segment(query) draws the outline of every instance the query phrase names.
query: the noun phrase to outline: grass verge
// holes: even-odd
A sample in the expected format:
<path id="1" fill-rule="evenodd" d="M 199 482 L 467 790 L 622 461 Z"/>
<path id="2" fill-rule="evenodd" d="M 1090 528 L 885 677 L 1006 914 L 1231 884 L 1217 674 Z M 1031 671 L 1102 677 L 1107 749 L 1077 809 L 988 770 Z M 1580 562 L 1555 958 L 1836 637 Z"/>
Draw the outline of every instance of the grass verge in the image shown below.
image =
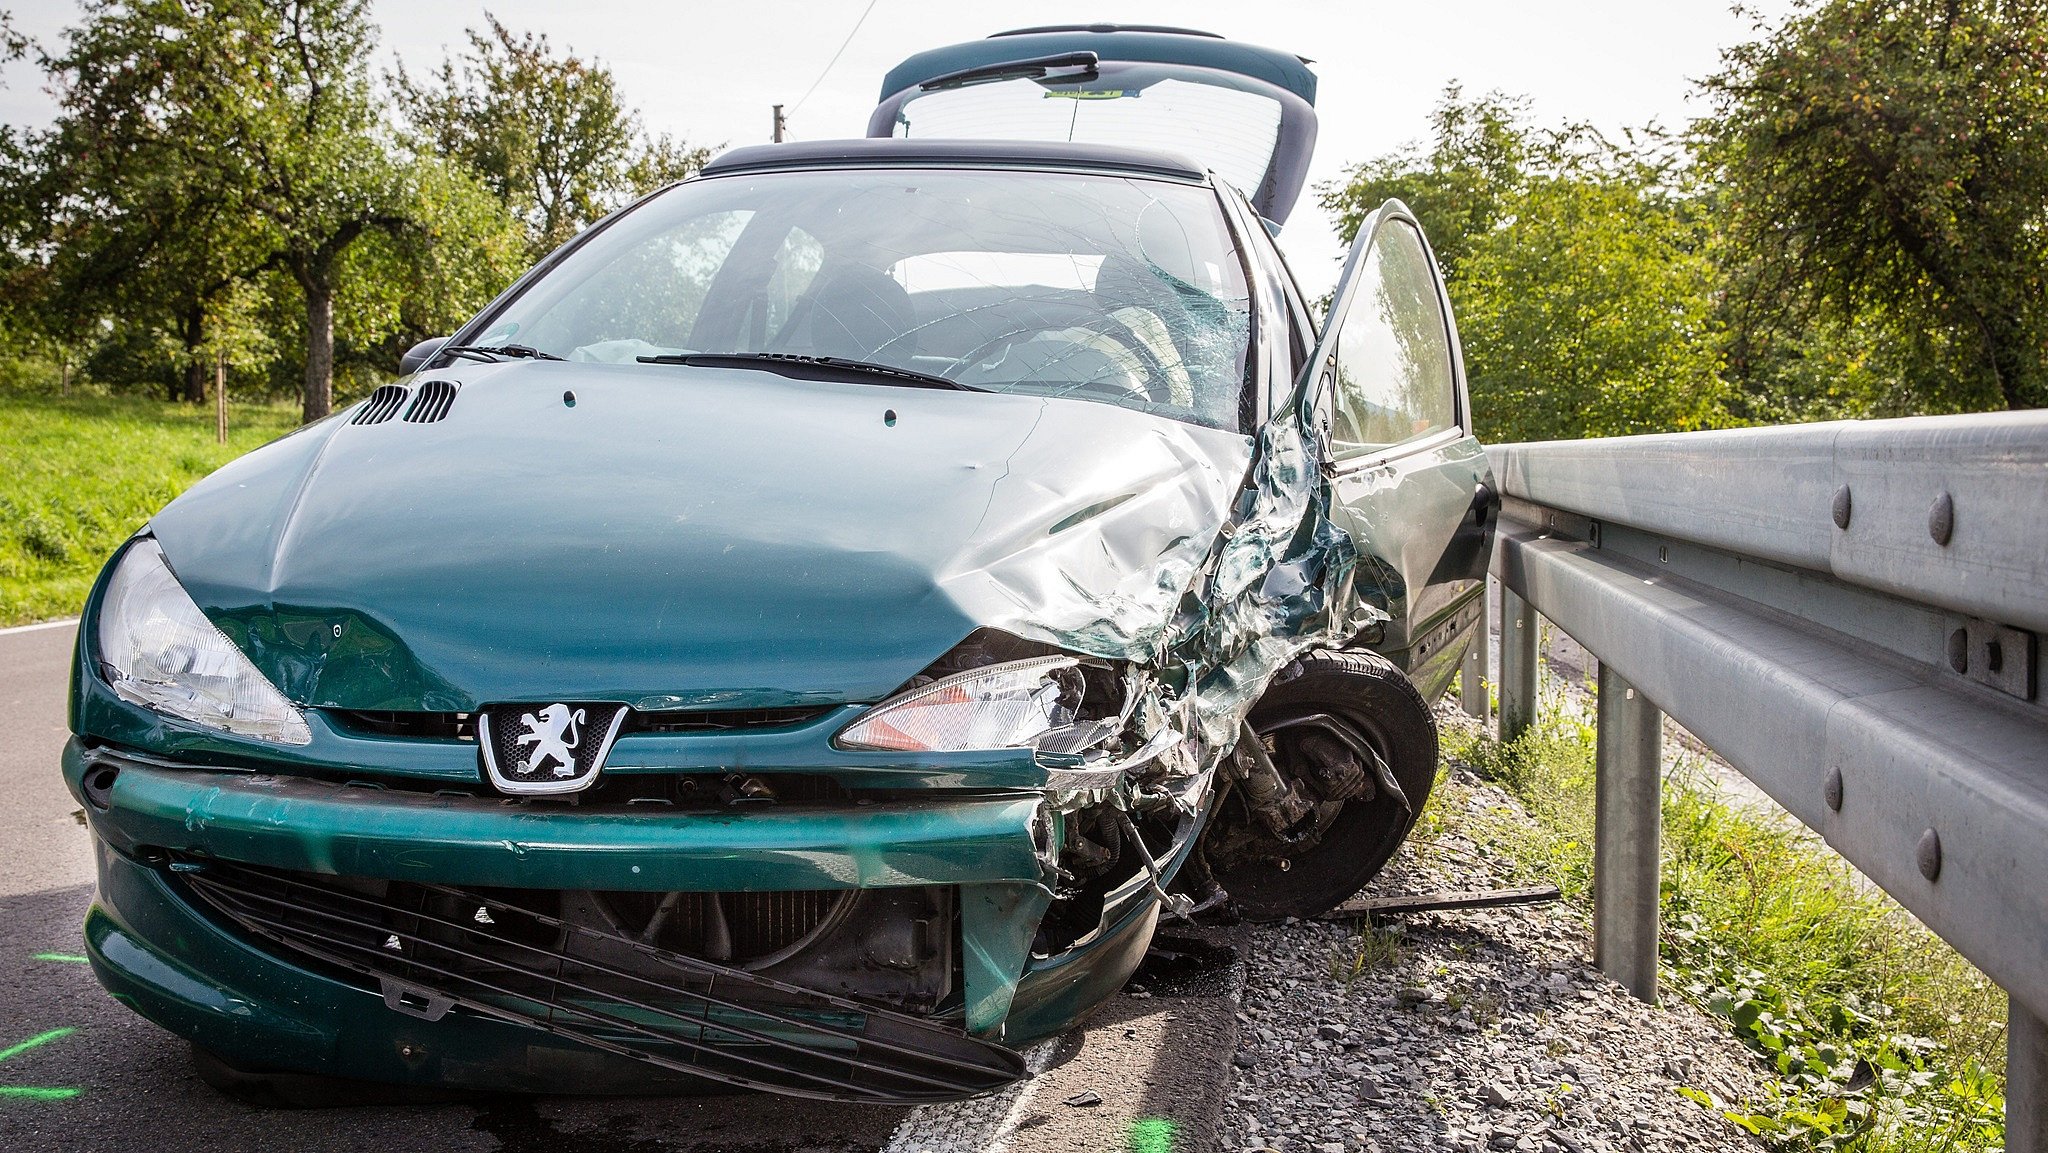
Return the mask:
<path id="1" fill-rule="evenodd" d="M 106 557 L 153 514 L 190 485 L 229 460 L 296 427 L 297 407 L 237 405 L 232 413 L 229 444 L 215 444 L 212 409 L 135 397 L 0 395 L 0 565 L 0 627 L 75 615 Z"/>
<path id="2" fill-rule="evenodd" d="M 1969 963 L 1790 818 L 1735 804 L 1714 788 L 1704 763 L 1683 757 L 1667 774 L 1663 796 L 1662 957 L 1665 987 L 1719 1015 L 1771 1072 L 1770 1089 L 1760 1100 L 1724 1103 L 1689 1088 L 1679 1090 L 1761 1137 L 1771 1149 L 1887 1153 L 1997 1150 L 2003 1147 L 2004 995 Z M 1512 792 L 1536 820 L 1462 831 L 1479 837 L 1532 878 L 1550 879 L 1581 905 L 1590 899 L 1594 819 L 1594 727 L 1560 692 L 1546 699 L 1542 726 L 1508 745 L 1471 731 L 1444 733 L 1447 753 Z"/>

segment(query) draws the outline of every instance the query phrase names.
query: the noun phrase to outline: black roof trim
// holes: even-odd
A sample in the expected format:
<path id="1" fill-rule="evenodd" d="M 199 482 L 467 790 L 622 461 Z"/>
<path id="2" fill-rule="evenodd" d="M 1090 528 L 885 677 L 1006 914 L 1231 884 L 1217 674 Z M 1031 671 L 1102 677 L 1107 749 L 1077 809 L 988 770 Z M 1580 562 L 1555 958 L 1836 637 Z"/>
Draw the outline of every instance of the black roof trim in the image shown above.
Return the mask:
<path id="1" fill-rule="evenodd" d="M 702 168 L 703 176 L 783 169 L 837 167 L 1006 167 L 1097 170 L 1205 181 L 1208 175 L 1200 165 L 1171 153 L 1101 145 L 1030 141 L 865 138 L 749 146 L 725 151 Z"/>
<path id="2" fill-rule="evenodd" d="M 1220 34 L 1177 26 L 1142 24 L 1094 23 L 1088 24 L 1050 25 L 1008 30 L 991 34 L 988 39 L 1012 36 L 1081 31 L 1097 33 L 1138 32 L 1192 36 L 1211 39 L 1225 39 Z"/>

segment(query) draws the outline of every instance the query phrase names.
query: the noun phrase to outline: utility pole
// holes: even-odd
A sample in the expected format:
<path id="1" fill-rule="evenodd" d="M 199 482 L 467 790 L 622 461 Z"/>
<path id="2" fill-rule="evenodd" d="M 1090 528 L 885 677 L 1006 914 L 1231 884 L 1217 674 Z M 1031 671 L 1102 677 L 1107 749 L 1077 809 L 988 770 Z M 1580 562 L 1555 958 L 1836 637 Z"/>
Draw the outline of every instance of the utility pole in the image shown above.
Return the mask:
<path id="1" fill-rule="evenodd" d="M 216 435 L 217 443 L 226 444 L 228 439 L 228 404 L 225 389 L 224 350 L 217 351 L 215 388 L 216 406 Z"/>
<path id="2" fill-rule="evenodd" d="M 784 105 L 775 103 L 772 107 L 772 142 L 779 143 L 784 142 L 786 127 L 786 122 L 784 112 Z"/>

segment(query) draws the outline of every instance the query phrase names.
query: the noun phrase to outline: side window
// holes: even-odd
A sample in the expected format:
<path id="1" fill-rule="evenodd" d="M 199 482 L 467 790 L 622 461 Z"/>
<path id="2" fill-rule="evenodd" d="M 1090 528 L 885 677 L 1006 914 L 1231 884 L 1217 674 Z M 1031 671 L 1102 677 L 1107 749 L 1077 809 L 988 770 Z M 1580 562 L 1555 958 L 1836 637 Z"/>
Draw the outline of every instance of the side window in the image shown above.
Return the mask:
<path id="1" fill-rule="evenodd" d="M 1452 353 L 1434 271 L 1418 232 L 1404 221 L 1394 220 L 1382 227 L 1357 274 L 1358 284 L 1337 339 L 1332 365 L 1335 371 L 1331 439 L 1336 455 L 1347 456 L 1381 449 L 1454 426 L 1455 390 Z"/>

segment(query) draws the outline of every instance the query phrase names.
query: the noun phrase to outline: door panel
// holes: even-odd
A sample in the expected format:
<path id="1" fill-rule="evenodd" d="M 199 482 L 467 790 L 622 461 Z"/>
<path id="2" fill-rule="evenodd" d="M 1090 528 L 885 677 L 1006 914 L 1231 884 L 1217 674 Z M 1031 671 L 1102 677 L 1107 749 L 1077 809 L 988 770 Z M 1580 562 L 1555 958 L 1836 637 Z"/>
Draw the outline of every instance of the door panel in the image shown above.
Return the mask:
<path id="1" fill-rule="evenodd" d="M 1471 626 L 1469 606 L 1481 592 L 1498 503 L 1484 452 L 1473 435 L 1455 328 L 1433 258 L 1413 218 L 1399 202 L 1390 202 L 1368 219 L 1350 256 L 1311 366 L 1318 423 L 1327 439 L 1334 498 L 1333 519 L 1351 535 L 1360 558 L 1356 592 L 1389 614 L 1389 622 L 1358 640 L 1404 667 L 1430 695 L 1440 692 L 1456 662 L 1447 657 Z"/>

